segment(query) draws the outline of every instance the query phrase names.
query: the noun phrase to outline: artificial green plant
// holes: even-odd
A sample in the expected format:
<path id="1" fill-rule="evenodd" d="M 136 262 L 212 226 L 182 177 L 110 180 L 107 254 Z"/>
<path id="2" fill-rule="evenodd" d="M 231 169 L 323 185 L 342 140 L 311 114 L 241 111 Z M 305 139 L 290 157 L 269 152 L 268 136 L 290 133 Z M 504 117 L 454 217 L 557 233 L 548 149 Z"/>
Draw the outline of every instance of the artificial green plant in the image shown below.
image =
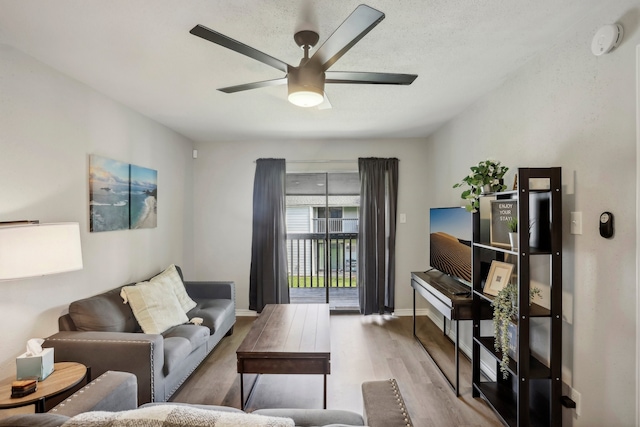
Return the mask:
<path id="1" fill-rule="evenodd" d="M 518 288 L 516 283 L 508 283 L 498 294 L 492 302 L 493 311 L 495 346 L 496 351 L 501 352 L 500 369 L 505 380 L 508 376 L 509 348 L 510 342 L 508 330 L 509 323 L 518 315 Z M 530 288 L 530 300 L 541 296 L 541 292 L 539 288 Z"/>
<path id="2" fill-rule="evenodd" d="M 469 186 L 469 188 L 463 191 L 461 195 L 461 199 L 469 200 L 470 204 L 465 207 L 469 212 L 476 212 L 479 208 L 479 199 L 484 190 L 482 189 L 487 185 L 490 192 L 503 191 L 507 188 L 502 181 L 504 176 L 509 168 L 501 165 L 500 161 L 486 160 L 478 163 L 478 165 L 470 167 L 471 173 L 465 177 L 458 183 L 452 187 L 456 188 L 464 186 Z"/>

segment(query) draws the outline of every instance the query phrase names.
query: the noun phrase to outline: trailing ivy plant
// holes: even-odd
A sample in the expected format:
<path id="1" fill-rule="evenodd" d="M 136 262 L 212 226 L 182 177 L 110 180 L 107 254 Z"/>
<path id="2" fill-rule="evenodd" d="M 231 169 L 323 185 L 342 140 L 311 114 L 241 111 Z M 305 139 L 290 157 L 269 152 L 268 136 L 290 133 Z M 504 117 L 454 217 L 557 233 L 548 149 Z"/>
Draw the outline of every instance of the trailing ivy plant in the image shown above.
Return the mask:
<path id="1" fill-rule="evenodd" d="M 466 186 L 470 187 L 461 193 L 461 199 L 469 200 L 470 204 L 465 207 L 469 212 L 476 212 L 479 208 L 479 199 L 483 191 L 483 186 L 488 186 L 490 192 L 503 191 L 507 188 L 502 181 L 504 176 L 509 168 L 501 165 L 500 161 L 486 160 L 478 163 L 478 165 L 470 167 L 471 173 L 465 177 L 458 183 L 452 187 L 455 188 Z"/>
<path id="2" fill-rule="evenodd" d="M 516 283 L 508 283 L 498 294 L 494 299 L 492 303 L 493 311 L 495 346 L 495 350 L 501 353 L 500 369 L 505 380 L 508 376 L 509 348 L 510 342 L 508 330 L 509 324 L 518 314 L 518 289 Z M 530 300 L 541 296 L 541 292 L 539 288 L 530 288 Z"/>

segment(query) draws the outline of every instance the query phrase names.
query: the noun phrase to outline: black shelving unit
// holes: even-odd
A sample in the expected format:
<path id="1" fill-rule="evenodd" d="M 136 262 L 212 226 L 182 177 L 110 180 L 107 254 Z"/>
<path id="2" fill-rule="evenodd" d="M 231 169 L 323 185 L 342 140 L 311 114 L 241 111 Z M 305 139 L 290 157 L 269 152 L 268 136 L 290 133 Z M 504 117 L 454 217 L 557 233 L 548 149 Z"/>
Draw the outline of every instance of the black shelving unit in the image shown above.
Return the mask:
<path id="1" fill-rule="evenodd" d="M 473 396 L 483 398 L 494 410 L 505 425 L 516 427 L 541 426 L 561 426 L 562 300 L 562 242 L 561 167 L 546 168 L 518 168 L 517 190 L 487 195 L 498 200 L 517 200 L 518 232 L 518 248 L 513 250 L 488 244 L 487 228 L 483 226 L 484 214 L 476 213 L 473 220 L 473 292 L 472 313 L 473 321 L 472 370 Z M 518 300 L 518 316 L 513 322 L 518 329 L 516 357 L 509 360 L 508 371 L 506 380 L 499 369 L 500 352 L 494 349 L 493 328 L 481 327 L 482 314 L 494 298 L 483 293 L 483 287 L 487 278 L 488 268 L 492 260 L 514 263 L 517 274 Z M 549 260 L 549 309 L 529 301 L 531 282 L 531 260 L 534 256 Z M 540 360 L 532 354 L 530 342 L 532 318 L 549 319 L 548 360 Z M 495 360 L 496 381 L 489 380 L 481 371 L 481 353 Z M 480 209 L 486 209 L 486 204 L 481 203 Z"/>

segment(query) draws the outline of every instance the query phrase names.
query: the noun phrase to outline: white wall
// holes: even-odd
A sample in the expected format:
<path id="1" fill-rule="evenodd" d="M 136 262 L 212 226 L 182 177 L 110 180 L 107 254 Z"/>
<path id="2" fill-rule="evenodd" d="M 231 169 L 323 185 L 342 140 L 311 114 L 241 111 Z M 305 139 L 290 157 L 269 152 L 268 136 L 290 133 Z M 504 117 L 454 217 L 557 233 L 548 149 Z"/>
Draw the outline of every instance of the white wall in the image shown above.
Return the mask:
<path id="1" fill-rule="evenodd" d="M 640 44 L 636 48 L 636 135 L 637 140 L 636 147 L 636 189 L 640 188 L 640 174 L 637 173 L 640 171 L 640 82 Z M 640 234 L 636 232 L 636 326 L 640 325 L 640 315 L 639 311 L 640 305 Z M 636 393 L 640 396 L 640 328 L 636 327 Z M 640 197 L 636 197 L 636 231 L 640 224 Z M 640 402 L 636 402 L 636 424 L 640 423 Z"/>
<path id="2" fill-rule="evenodd" d="M 636 401 L 636 301 L 635 297 L 636 197 L 635 46 L 639 43 L 638 20 L 640 10 L 637 1 L 626 0 L 604 8 L 598 20 L 591 23 L 590 31 L 566 34 L 566 40 L 528 64 L 500 87 L 446 125 L 428 139 L 428 182 L 427 197 L 433 206 L 456 204 L 459 200 L 459 192 L 450 186 L 467 174 L 469 166 L 487 158 L 498 159 L 512 168 L 558 166 L 563 167 L 564 271 L 563 380 L 581 393 L 581 416 L 576 418 L 573 411 L 564 410 L 564 425 L 587 426 L 606 425 L 635 426 Z M 625 27 L 625 39 L 620 47 L 608 56 L 596 57 L 590 53 L 591 38 L 599 26 L 619 21 Z M 614 239 L 603 239 L 598 232 L 598 218 L 602 211 L 610 211 L 615 215 L 616 233 Z M 571 211 L 583 211 L 583 235 L 570 235 L 569 218 Z M 511 184 L 513 177 L 511 172 L 505 182 Z"/>
<path id="3" fill-rule="evenodd" d="M 425 158 L 425 140 L 413 139 L 400 140 L 289 141 L 285 142 L 262 141 L 244 142 L 215 142 L 197 145 L 198 157 L 195 168 L 194 228 L 197 232 L 195 238 L 195 269 L 200 279 L 234 280 L 236 284 L 238 310 L 248 310 L 249 278 L 251 254 L 253 180 L 255 171 L 255 160 L 259 158 L 284 158 L 288 160 L 355 160 L 348 164 L 314 164 L 316 170 L 346 170 L 357 171 L 357 157 L 395 157 L 399 159 L 399 180 L 398 213 L 407 213 L 407 222 L 397 226 L 396 303 L 397 310 L 407 312 L 412 306 L 412 295 L 410 285 L 410 272 L 423 269 L 428 265 L 427 252 L 427 228 L 428 212 L 423 190 L 428 185 Z M 288 170 L 299 171 L 310 165 L 298 164 L 288 164 Z"/>
<path id="4" fill-rule="evenodd" d="M 192 205 L 191 141 L 71 79 L 11 47 L 0 44 L 0 221 L 35 219 L 45 222 L 80 222 L 84 270 L 25 280 L 0 282 L 0 377 L 11 376 L 15 371 L 15 357 L 23 351 L 26 340 L 32 337 L 45 337 L 58 331 L 57 318 L 73 300 L 144 278 L 174 262 L 184 266 L 187 276 L 192 272 Z M 96 154 L 158 170 L 158 228 L 150 229 L 89 233 L 88 214 L 88 154 Z"/>

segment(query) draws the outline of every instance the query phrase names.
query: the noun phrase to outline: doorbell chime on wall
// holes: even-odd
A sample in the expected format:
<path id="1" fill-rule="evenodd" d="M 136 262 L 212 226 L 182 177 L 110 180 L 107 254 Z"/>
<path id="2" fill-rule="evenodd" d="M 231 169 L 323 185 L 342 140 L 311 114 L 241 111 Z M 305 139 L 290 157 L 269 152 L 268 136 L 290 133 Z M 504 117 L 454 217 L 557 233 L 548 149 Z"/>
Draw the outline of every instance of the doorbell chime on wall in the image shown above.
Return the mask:
<path id="1" fill-rule="evenodd" d="M 613 222 L 614 218 L 612 213 L 608 212 L 603 212 L 600 216 L 600 222 L 599 227 L 600 235 L 605 238 L 611 238 L 614 233 L 614 227 Z"/>

